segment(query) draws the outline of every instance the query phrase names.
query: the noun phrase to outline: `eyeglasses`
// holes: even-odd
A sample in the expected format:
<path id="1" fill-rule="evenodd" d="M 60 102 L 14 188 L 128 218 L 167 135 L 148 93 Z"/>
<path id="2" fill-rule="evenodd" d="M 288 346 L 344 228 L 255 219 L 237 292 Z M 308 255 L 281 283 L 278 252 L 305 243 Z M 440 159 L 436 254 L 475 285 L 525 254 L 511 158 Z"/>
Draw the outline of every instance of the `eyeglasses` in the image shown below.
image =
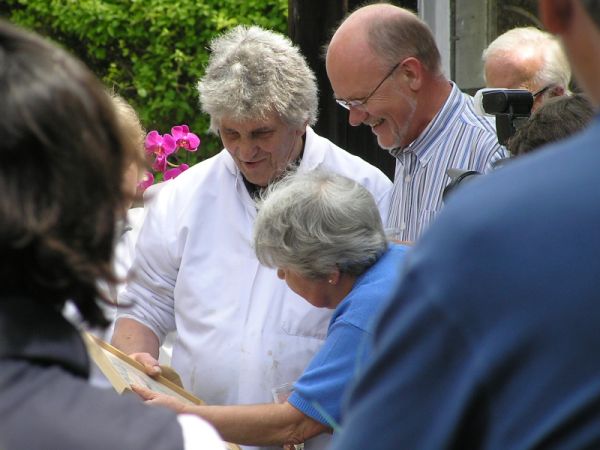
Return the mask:
<path id="1" fill-rule="evenodd" d="M 395 65 L 394 65 L 387 75 L 383 78 L 371 92 L 370 94 L 365 97 L 361 99 L 345 100 L 336 98 L 335 100 L 337 104 L 348 110 L 352 108 L 357 108 L 364 107 L 368 101 L 375 93 L 380 87 L 393 73 L 396 69 L 402 62 L 399 62 Z"/>
<path id="2" fill-rule="evenodd" d="M 545 86 L 532 94 L 533 98 L 536 99 L 537 97 L 542 95 L 549 90 L 555 87 L 555 84 L 552 83 Z"/>

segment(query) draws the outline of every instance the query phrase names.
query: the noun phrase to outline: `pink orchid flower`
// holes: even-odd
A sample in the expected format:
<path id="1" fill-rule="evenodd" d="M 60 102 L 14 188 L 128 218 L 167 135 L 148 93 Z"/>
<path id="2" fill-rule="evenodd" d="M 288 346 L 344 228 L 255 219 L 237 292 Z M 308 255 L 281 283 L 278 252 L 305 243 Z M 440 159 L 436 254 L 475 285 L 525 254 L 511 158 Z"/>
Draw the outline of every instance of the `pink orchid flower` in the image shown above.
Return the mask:
<path id="1" fill-rule="evenodd" d="M 171 169 L 165 171 L 164 174 L 164 180 L 167 180 L 172 179 L 176 177 L 184 171 L 188 169 L 189 167 L 187 164 L 183 163 L 178 166 Z"/>
<path id="2" fill-rule="evenodd" d="M 190 132 L 188 125 L 180 125 L 172 127 L 171 132 L 172 136 L 176 143 L 176 146 L 181 147 L 187 150 L 192 152 L 197 150 L 200 144 L 200 138 L 195 134 Z"/>
<path id="3" fill-rule="evenodd" d="M 140 191 L 142 192 L 144 191 L 150 186 L 154 183 L 154 176 L 151 172 L 147 171 L 146 171 L 143 178 L 139 181 L 137 186 Z"/>
<path id="4" fill-rule="evenodd" d="M 163 154 L 159 154 L 157 155 L 156 155 L 155 159 L 151 166 L 154 171 L 164 173 L 167 168 L 167 156 Z"/>
<path id="5" fill-rule="evenodd" d="M 167 133 L 163 136 L 159 134 L 156 130 L 152 130 L 147 134 L 144 145 L 145 149 L 148 154 L 154 154 L 158 156 L 162 156 L 166 157 L 174 152 L 177 147 L 175 139 L 171 135 Z"/>
<path id="6" fill-rule="evenodd" d="M 153 156 L 154 160 L 151 166 L 154 173 L 148 173 L 139 184 L 140 190 L 146 189 L 155 182 L 154 174 L 158 173 L 162 173 L 162 180 L 167 180 L 175 178 L 190 167 L 186 164 L 181 162 L 177 155 L 179 147 L 192 152 L 197 150 L 200 145 L 200 139 L 196 134 L 192 133 L 187 125 L 178 125 L 172 127 L 171 134 L 166 133 L 162 136 L 155 130 L 150 131 L 146 136 L 144 144 L 145 150 L 147 154 Z"/>

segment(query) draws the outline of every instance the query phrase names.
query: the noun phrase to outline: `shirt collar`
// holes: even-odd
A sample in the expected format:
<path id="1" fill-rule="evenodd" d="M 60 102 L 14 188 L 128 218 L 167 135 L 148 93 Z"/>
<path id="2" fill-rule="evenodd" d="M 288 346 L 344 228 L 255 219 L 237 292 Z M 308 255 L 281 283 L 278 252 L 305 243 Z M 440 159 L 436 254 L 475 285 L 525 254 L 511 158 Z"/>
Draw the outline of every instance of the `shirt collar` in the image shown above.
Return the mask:
<path id="1" fill-rule="evenodd" d="M 464 106 L 465 100 L 463 94 L 455 83 L 450 81 L 452 88 L 450 94 L 442 107 L 417 138 L 410 144 L 407 147 L 395 149 L 389 152 L 398 159 L 402 153 L 411 152 L 415 154 L 420 165 L 425 166 L 436 152 L 436 148 L 432 145 L 448 127 L 449 122 L 461 112 Z"/>

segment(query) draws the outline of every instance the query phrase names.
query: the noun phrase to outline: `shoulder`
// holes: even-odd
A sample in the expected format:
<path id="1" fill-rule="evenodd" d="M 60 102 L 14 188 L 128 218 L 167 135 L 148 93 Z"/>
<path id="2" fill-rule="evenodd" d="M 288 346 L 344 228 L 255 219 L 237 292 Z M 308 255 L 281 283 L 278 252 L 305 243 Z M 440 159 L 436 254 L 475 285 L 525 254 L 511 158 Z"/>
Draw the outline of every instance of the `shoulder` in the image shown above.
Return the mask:
<path id="1" fill-rule="evenodd" d="M 223 150 L 212 157 L 198 163 L 182 173 L 176 178 L 163 183 L 168 186 L 172 186 L 172 190 L 192 189 L 207 183 L 212 183 L 228 176 L 236 176 L 236 171 L 235 164 L 226 150 Z"/>
<path id="2" fill-rule="evenodd" d="M 493 121 L 489 118 L 478 114 L 475 109 L 473 97 L 458 90 L 456 94 L 454 106 L 456 110 L 456 119 L 460 126 L 454 130 L 455 132 L 470 133 L 473 139 L 485 140 L 497 148 L 502 148 L 498 142 L 495 125 Z"/>
<path id="3" fill-rule="evenodd" d="M 311 129 L 307 127 L 307 138 L 305 152 L 305 160 L 303 165 L 306 170 L 313 169 L 319 167 L 323 169 L 331 171 L 355 180 L 363 185 L 373 192 L 386 191 L 390 189 L 392 185 L 391 181 L 381 170 L 367 162 L 358 156 L 352 154 L 336 145 L 327 139 L 318 135 Z"/>
<path id="4" fill-rule="evenodd" d="M 463 92 L 453 83 L 450 95 L 442 109 L 435 118 L 431 129 L 424 137 L 420 145 L 439 148 L 451 153 L 458 152 L 464 160 L 469 160 L 468 164 L 477 170 L 481 170 L 493 160 L 508 156 L 505 149 L 499 144 L 494 125 L 486 118 L 477 114 L 474 108 L 473 97 Z"/>
<path id="5" fill-rule="evenodd" d="M 149 449 L 183 449 L 183 439 L 176 415 L 168 411 L 155 408 L 148 408 L 132 397 L 122 397 L 108 391 L 90 386 L 85 379 L 74 376 L 57 367 L 43 367 L 36 364 L 29 364 L 25 371 L 24 381 L 12 383 L 10 390 L 3 391 L 3 400 L 11 396 L 18 406 L 13 409 L 9 423 L 10 429 L 3 430 L 4 426 L 0 425 L 3 438 L 15 444 L 12 448 L 71 448 L 104 449 L 108 448 Z M 61 415 L 61 421 L 54 420 L 58 411 Z M 33 391 L 37 392 L 35 396 L 29 395 Z M 134 428 L 136 433 L 130 434 Z"/>
<path id="6" fill-rule="evenodd" d="M 171 204 L 175 203 L 179 204 L 196 199 L 200 196 L 207 196 L 216 195 L 230 184 L 228 182 L 235 179 L 236 175 L 235 164 L 226 150 L 222 150 L 220 153 L 191 167 L 174 179 L 169 180 L 162 182 L 150 187 L 147 194 L 145 192 L 144 199 L 145 204 Z"/>
<path id="7" fill-rule="evenodd" d="M 339 319 L 364 331 L 370 331 L 372 320 L 383 304 L 390 300 L 400 280 L 406 255 L 410 247 L 403 245 L 392 244 L 374 265 L 358 278 L 352 291 L 340 306 L 339 310 L 335 314 Z"/>

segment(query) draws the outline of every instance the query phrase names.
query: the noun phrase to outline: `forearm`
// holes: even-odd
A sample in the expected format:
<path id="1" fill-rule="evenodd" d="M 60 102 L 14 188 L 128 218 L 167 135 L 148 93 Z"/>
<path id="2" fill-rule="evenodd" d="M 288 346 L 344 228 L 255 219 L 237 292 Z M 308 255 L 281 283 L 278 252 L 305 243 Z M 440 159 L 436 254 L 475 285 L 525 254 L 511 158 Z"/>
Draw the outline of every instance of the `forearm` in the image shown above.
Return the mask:
<path id="1" fill-rule="evenodd" d="M 184 412 L 198 415 L 212 424 L 217 430 L 225 441 L 246 445 L 267 446 L 282 446 L 286 444 L 298 444 L 323 432 L 330 431 L 328 427 L 307 416 L 286 402 L 281 404 L 236 405 L 228 406 L 186 406 Z"/>
<path id="2" fill-rule="evenodd" d="M 148 353 L 158 360 L 160 343 L 158 338 L 154 332 L 148 327 L 133 319 L 127 318 L 121 318 L 116 321 L 113 337 L 111 341 L 112 345 L 118 348 L 126 354 L 139 353 Z"/>

